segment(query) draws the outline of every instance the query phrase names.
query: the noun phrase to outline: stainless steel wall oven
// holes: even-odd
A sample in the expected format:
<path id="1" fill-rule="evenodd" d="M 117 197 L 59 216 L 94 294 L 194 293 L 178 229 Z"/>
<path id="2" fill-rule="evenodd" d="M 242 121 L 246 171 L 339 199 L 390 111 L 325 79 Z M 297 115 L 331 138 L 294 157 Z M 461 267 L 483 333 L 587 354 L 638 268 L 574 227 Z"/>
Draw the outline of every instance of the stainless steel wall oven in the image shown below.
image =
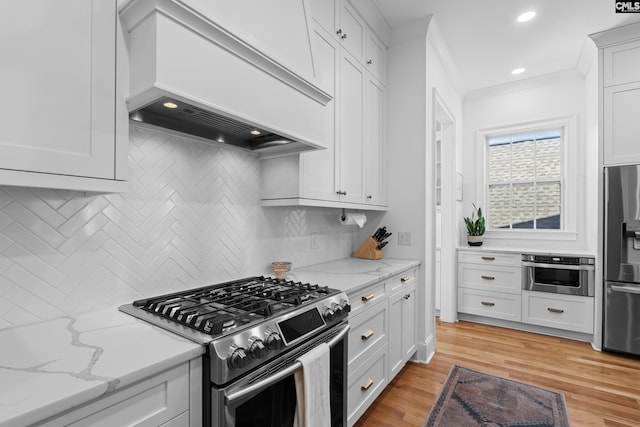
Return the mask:
<path id="1" fill-rule="evenodd" d="M 594 296 L 595 290 L 595 259 L 590 257 L 522 254 L 522 285 L 524 290 L 548 292 L 571 295 Z"/>
<path id="2" fill-rule="evenodd" d="M 327 287 L 264 277 L 252 277 L 141 300 L 121 306 L 120 310 L 206 346 L 203 367 L 203 426 L 228 427 L 293 427 L 297 403 L 294 373 L 301 366 L 300 357 L 319 346 L 328 345 L 331 427 L 346 427 L 347 403 L 347 340 L 349 327 L 347 319 L 350 308 L 346 294 Z"/>

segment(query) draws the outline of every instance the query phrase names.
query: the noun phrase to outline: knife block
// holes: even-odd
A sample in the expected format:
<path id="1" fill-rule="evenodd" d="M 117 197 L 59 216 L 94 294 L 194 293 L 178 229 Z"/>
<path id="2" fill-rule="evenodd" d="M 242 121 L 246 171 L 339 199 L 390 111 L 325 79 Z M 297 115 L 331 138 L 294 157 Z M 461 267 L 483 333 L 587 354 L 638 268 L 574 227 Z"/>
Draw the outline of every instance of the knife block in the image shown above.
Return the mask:
<path id="1" fill-rule="evenodd" d="M 381 250 L 375 248 L 380 244 L 376 240 L 371 237 L 368 237 L 358 250 L 354 251 L 353 257 L 359 258 L 376 260 L 381 259 L 383 255 Z"/>

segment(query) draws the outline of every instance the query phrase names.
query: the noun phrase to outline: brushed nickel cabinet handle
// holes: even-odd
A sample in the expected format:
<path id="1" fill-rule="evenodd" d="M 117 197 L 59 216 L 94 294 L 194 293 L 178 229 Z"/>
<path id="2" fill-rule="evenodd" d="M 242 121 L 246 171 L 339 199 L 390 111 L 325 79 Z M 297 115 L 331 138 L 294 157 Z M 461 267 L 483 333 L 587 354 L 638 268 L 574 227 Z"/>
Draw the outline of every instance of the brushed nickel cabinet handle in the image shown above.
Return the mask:
<path id="1" fill-rule="evenodd" d="M 375 333 L 371 330 L 369 330 L 367 331 L 361 335 L 361 339 L 364 340 L 362 341 L 370 339 L 374 334 Z"/>
<path id="2" fill-rule="evenodd" d="M 556 313 L 560 313 L 558 314 L 564 313 L 564 310 L 562 309 L 560 309 L 548 307 L 547 309 L 549 312 Z"/>
<path id="3" fill-rule="evenodd" d="M 399 280 L 403 283 L 407 282 L 407 281 L 411 280 L 411 276 L 405 276 L 403 277 Z"/>
<path id="4" fill-rule="evenodd" d="M 363 302 L 367 302 L 373 299 L 375 295 L 373 294 L 370 294 L 366 295 L 361 297 L 361 298 Z"/>
<path id="5" fill-rule="evenodd" d="M 373 384 L 374 383 L 372 379 L 370 377 L 367 382 L 363 385 L 361 386 L 361 390 L 363 391 L 367 391 Z"/>
<path id="6" fill-rule="evenodd" d="M 482 275 L 481 278 L 487 280 L 495 280 L 495 277 L 494 276 Z"/>
<path id="7" fill-rule="evenodd" d="M 402 297 L 406 300 L 408 300 L 411 296 L 411 294 L 407 294 Z"/>
<path id="8" fill-rule="evenodd" d="M 481 300 L 481 304 L 487 306 L 491 306 L 491 307 L 495 305 L 496 304 L 492 302 L 482 301 Z"/>
<path id="9" fill-rule="evenodd" d="M 489 256 L 482 256 L 481 259 L 487 261 L 494 261 L 495 259 L 495 257 Z"/>

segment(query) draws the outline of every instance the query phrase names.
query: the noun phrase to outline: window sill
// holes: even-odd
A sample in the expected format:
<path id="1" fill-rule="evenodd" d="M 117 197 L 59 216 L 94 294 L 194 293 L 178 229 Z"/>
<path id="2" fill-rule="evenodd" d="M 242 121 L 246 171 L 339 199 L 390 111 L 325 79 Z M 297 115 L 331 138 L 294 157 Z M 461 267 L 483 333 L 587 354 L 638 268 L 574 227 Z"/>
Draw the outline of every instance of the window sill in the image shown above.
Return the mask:
<path id="1" fill-rule="evenodd" d="M 576 241 L 578 236 L 576 231 L 556 231 L 548 230 L 550 231 L 532 230 L 509 230 L 499 231 L 493 230 L 495 231 L 487 231 L 484 236 L 488 239 L 530 240 L 535 241 L 539 240 L 554 241 Z"/>

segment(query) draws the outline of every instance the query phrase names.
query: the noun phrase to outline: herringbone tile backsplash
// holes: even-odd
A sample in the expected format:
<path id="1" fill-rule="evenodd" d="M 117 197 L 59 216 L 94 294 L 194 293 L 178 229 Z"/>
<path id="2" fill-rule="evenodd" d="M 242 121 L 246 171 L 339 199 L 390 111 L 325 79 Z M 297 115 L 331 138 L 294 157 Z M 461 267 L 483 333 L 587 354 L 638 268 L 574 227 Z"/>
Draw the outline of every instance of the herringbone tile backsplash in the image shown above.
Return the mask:
<path id="1" fill-rule="evenodd" d="M 315 208 L 261 208 L 259 201 L 259 160 L 250 154 L 131 127 L 129 153 L 129 191 L 124 194 L 95 195 L 81 192 L 15 187 L 0 187 L 0 328 L 121 304 L 138 298 L 254 274 L 268 274 L 271 261 L 291 260 L 295 267 L 350 256 L 357 229 L 338 225 L 338 210 Z M 318 233 L 317 247 L 310 250 L 310 234 Z"/>

